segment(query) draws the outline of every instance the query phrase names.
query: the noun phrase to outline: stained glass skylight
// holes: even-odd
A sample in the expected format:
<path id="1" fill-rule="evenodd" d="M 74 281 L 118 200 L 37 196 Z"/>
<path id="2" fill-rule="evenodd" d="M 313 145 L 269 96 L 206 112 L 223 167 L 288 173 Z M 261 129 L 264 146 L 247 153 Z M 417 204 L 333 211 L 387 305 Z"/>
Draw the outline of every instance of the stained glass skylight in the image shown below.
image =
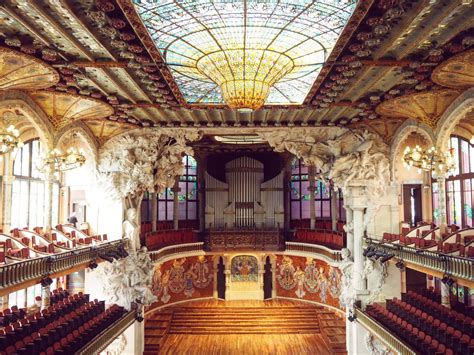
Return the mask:
<path id="1" fill-rule="evenodd" d="M 321 0 L 317 1 L 259 0 L 234 1 L 229 0 L 133 0 L 137 11 L 168 66 L 171 70 L 180 89 L 189 104 L 224 104 L 223 94 L 229 96 L 241 77 L 252 78 L 256 81 L 269 83 L 269 94 L 265 96 L 267 104 L 301 104 L 306 96 L 354 9 L 358 0 Z M 232 76 L 235 84 L 227 85 L 228 76 Z M 257 86 L 262 93 L 266 88 L 265 83 Z M 249 67 L 249 61 L 255 62 L 254 66 Z M 242 83 L 243 91 L 248 90 Z"/>

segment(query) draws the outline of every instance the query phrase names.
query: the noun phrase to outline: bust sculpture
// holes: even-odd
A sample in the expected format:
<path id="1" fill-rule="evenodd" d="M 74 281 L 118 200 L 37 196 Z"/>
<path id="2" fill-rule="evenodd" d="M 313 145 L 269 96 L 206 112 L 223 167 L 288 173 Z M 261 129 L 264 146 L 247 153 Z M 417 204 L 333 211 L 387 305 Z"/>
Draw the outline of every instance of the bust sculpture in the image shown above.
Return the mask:
<path id="1" fill-rule="evenodd" d="M 136 222 L 137 213 L 135 208 L 129 208 L 126 212 L 126 218 L 122 224 L 122 237 L 130 239 L 130 245 L 133 250 L 138 250 L 140 247 L 139 228 Z"/>

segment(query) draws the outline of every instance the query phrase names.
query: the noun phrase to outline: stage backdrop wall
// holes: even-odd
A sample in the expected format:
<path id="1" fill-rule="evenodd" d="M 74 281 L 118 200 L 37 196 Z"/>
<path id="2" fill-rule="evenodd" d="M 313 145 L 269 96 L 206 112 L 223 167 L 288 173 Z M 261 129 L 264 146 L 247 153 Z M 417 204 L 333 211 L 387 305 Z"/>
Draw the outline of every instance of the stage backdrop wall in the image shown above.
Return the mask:
<path id="1" fill-rule="evenodd" d="M 275 279 L 277 297 L 286 297 L 318 302 L 342 309 L 340 305 L 339 300 L 342 284 L 342 275 L 339 269 L 330 265 L 323 261 L 310 258 L 290 256 L 277 255 L 277 263 Z"/>
<path id="2" fill-rule="evenodd" d="M 152 308 L 180 301 L 213 296 L 214 278 L 213 264 L 211 256 L 197 256 L 171 260 L 159 265 L 155 265 L 153 284 L 153 292 L 159 298 L 152 306 Z"/>

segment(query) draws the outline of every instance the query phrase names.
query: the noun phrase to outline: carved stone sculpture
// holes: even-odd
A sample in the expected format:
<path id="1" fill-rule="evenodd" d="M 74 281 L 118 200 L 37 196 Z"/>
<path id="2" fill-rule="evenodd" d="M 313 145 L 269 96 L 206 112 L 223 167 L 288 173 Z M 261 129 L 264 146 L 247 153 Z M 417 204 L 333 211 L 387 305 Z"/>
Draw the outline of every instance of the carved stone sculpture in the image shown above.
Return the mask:
<path id="1" fill-rule="evenodd" d="M 349 250 L 350 249 L 344 248 L 341 251 L 342 260 L 339 267 L 342 273 L 342 285 L 340 297 L 340 305 L 345 308 L 349 314 L 353 314 L 353 308 L 357 297 L 355 288 L 352 283 L 354 270 L 353 265 L 354 263 Z"/>
<path id="2" fill-rule="evenodd" d="M 139 228 L 136 222 L 137 213 L 135 208 L 129 208 L 126 212 L 126 218 L 122 224 L 122 237 L 130 240 L 131 249 L 138 250 L 140 247 Z"/>
<path id="3" fill-rule="evenodd" d="M 104 293 L 110 303 L 115 303 L 123 307 L 129 311 L 132 307 L 133 302 L 134 303 L 146 306 L 157 300 L 152 291 L 153 265 L 145 247 L 137 251 L 131 249 L 127 257 L 105 264 L 102 270 L 104 285 L 103 283 Z"/>
<path id="4" fill-rule="evenodd" d="M 370 332 L 366 334 L 365 338 L 365 342 L 366 348 L 371 355 L 387 355 L 395 353 L 393 352 L 379 340 L 375 337 L 374 337 Z"/>

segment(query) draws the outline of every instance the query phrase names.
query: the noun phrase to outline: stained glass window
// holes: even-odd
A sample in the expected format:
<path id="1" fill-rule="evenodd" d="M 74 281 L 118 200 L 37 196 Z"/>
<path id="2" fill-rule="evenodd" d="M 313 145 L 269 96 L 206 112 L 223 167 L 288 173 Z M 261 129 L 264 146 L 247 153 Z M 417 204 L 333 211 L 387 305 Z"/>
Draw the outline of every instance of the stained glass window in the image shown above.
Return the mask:
<path id="1" fill-rule="evenodd" d="M 183 172 L 179 180 L 179 189 L 178 200 L 179 205 L 178 209 L 179 213 L 179 220 L 197 220 L 197 164 L 195 159 L 190 156 L 185 156 L 183 159 Z"/>
<path id="2" fill-rule="evenodd" d="M 172 73 L 186 100 L 190 103 L 223 103 L 222 92 L 216 82 L 225 81 L 226 76 L 238 77 L 243 66 L 235 64 L 244 61 L 246 70 L 253 70 L 249 75 L 259 82 L 260 68 L 269 62 L 269 57 L 275 57 L 278 65 L 284 66 L 285 75 L 271 87 L 266 104 L 298 104 L 302 103 L 322 67 L 332 50 L 341 32 L 348 21 L 356 5 L 357 0 L 323 0 L 317 1 L 301 0 L 297 1 L 255 0 L 236 1 L 220 0 L 179 1 L 175 0 L 134 0 L 135 7 L 150 35 Z M 212 80 L 207 70 L 214 73 Z M 249 66 L 249 61 L 255 62 L 255 66 Z"/>
<path id="3" fill-rule="evenodd" d="M 446 186 L 447 224 L 455 224 L 461 227 L 472 227 L 474 223 L 473 217 L 474 199 L 474 146 L 467 140 L 461 137 L 456 136 L 452 136 L 450 142 L 456 164 L 455 172 L 449 176 L 446 182 Z M 438 202 L 438 192 L 437 185 L 433 183 L 433 219 L 438 222 L 439 209 Z"/>

